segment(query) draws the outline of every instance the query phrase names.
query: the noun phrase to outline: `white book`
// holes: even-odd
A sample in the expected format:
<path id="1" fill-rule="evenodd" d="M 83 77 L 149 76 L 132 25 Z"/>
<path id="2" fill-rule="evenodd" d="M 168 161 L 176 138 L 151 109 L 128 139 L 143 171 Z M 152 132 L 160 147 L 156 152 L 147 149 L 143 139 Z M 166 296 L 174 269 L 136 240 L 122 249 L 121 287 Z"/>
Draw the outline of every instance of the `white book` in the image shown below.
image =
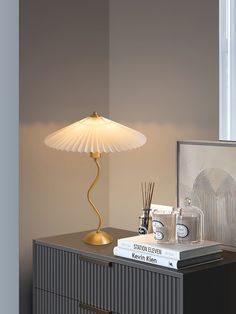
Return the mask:
<path id="1" fill-rule="evenodd" d="M 116 246 L 113 250 L 114 255 L 130 259 L 147 263 L 166 267 L 174 269 L 180 269 L 201 264 L 203 264 L 215 261 L 220 260 L 222 259 L 221 254 L 220 252 L 216 252 L 208 255 L 198 257 L 180 261 L 175 259 L 161 256 L 154 256 L 153 254 L 143 253 L 132 250 L 126 249 Z"/>
<path id="2" fill-rule="evenodd" d="M 172 243 L 166 244 L 158 243 L 154 238 L 154 234 L 148 234 L 144 235 L 129 237 L 118 239 L 118 247 L 133 250 L 138 252 L 152 254 L 156 256 L 160 256 L 169 257 L 177 260 L 181 260 L 206 255 L 217 252 L 222 252 L 220 247 L 220 243 L 212 241 L 203 241 L 198 243 L 190 244 L 184 244 Z"/>

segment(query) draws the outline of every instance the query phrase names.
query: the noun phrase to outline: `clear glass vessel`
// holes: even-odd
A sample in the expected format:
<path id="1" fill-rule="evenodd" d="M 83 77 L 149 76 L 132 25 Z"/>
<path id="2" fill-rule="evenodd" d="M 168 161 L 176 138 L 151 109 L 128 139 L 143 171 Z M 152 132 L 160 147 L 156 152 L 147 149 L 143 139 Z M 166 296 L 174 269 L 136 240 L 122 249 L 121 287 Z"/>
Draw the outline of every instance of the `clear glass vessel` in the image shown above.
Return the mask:
<path id="1" fill-rule="evenodd" d="M 176 218 L 176 238 L 178 243 L 194 243 L 199 242 L 203 240 L 203 233 L 204 215 L 201 209 L 197 207 L 191 205 L 191 200 L 190 198 L 186 198 L 184 204 L 184 206 L 180 207 L 177 209 Z"/>
<path id="2" fill-rule="evenodd" d="M 171 209 L 167 210 L 168 209 L 155 209 L 152 214 L 152 225 L 154 236 L 157 242 L 162 243 L 170 243 L 175 242 L 176 238 L 176 217 L 175 212 L 172 207 Z"/>
<path id="3" fill-rule="evenodd" d="M 148 218 L 143 215 L 139 217 L 139 225 L 138 232 L 140 235 L 145 234 L 153 233 L 152 226 L 152 218 L 150 215 Z"/>

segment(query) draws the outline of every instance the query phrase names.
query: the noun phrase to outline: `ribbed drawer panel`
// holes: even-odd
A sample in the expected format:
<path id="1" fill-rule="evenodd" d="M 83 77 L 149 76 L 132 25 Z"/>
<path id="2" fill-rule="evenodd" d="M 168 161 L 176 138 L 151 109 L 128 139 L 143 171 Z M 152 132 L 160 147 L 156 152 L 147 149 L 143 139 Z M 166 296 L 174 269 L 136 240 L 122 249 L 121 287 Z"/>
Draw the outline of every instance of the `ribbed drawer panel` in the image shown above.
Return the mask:
<path id="1" fill-rule="evenodd" d="M 91 258 L 81 257 L 79 254 L 37 244 L 34 247 L 34 287 L 77 301 L 102 309 L 116 312 L 122 314 L 180 314 L 180 303 L 181 299 L 180 292 L 180 283 L 181 279 L 173 276 L 129 266 L 115 263 L 110 267 L 106 262 Z M 63 314 L 68 312 L 62 312 Z M 61 312 L 56 313 L 61 314 Z"/>
<path id="2" fill-rule="evenodd" d="M 82 313 L 79 308 L 79 306 L 78 302 L 61 296 L 38 289 L 35 289 L 34 292 L 35 293 L 34 300 L 34 314 L 75 314 Z"/>
<path id="3" fill-rule="evenodd" d="M 123 314 L 180 314 L 180 297 L 179 293 L 180 289 L 180 279 L 171 276 L 136 268 L 118 264 L 114 264 L 114 276 L 113 280 L 114 284 L 114 304 L 116 312 Z"/>
<path id="4" fill-rule="evenodd" d="M 35 287 L 51 292 L 68 297 L 79 300 L 80 291 L 79 290 L 80 285 L 78 281 L 80 276 L 79 271 L 79 258 L 78 254 L 73 253 L 48 247 L 47 246 L 35 245 L 34 248 L 34 279 Z"/>
<path id="5" fill-rule="evenodd" d="M 113 267 L 105 266 L 96 264 L 96 262 L 80 261 L 80 281 L 79 279 L 80 288 L 79 286 L 80 295 L 79 299 L 85 303 L 93 305 L 99 308 L 107 309 L 108 310 L 112 310 L 113 299 L 112 298 L 113 294 L 112 293 L 114 282 L 112 280 L 112 275 Z"/>
<path id="6" fill-rule="evenodd" d="M 97 260 L 90 258 L 89 261 L 81 260 L 79 254 L 39 245 L 34 245 L 34 282 L 35 287 L 47 291 L 83 302 L 87 304 L 93 305 L 99 308 L 110 310 L 112 309 L 112 267 L 96 264 Z"/>
<path id="7" fill-rule="evenodd" d="M 55 294 L 38 289 L 34 289 L 34 309 L 33 314 L 98 314 L 98 312 L 96 311 L 89 310 L 80 308 L 79 303 L 78 301 L 66 298 L 62 296 L 59 296 Z"/>

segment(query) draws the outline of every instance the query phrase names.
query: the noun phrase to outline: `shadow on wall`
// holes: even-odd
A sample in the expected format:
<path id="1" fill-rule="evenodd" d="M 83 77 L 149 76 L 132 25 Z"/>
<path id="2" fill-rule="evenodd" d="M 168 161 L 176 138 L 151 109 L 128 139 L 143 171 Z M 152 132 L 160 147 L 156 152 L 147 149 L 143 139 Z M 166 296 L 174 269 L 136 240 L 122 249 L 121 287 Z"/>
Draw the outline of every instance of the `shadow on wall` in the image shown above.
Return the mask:
<path id="1" fill-rule="evenodd" d="M 107 114 L 108 110 L 108 42 L 108 0 L 97 1 L 91 0 L 82 0 L 72 1 L 68 4 L 68 0 L 43 0 L 39 1 L 21 0 L 20 31 L 20 44 L 21 48 L 20 59 L 20 120 L 24 123 L 33 123 L 37 122 L 46 123 L 56 122 L 63 123 L 76 121 L 86 116 L 95 110 L 102 109 L 102 114 Z"/>
<path id="2" fill-rule="evenodd" d="M 38 1 L 26 0 L 20 0 L 20 158 L 20 314 L 31 314 L 32 276 L 32 239 L 56 234 L 80 231 L 97 227 L 96 218 L 89 206 L 86 199 L 87 188 L 94 176 L 96 169 L 87 154 L 76 154 L 56 151 L 45 146 L 43 140 L 50 133 L 62 127 L 86 117 L 92 112 L 96 110 L 104 115 L 108 115 L 108 50 L 109 46 L 108 35 L 108 0 L 79 0 L 75 1 L 61 0 L 42 0 Z M 103 192 L 108 190 L 108 159 L 104 155 L 101 161 L 103 168 L 102 177 L 94 193 L 94 197 L 98 206 L 103 214 L 106 225 L 108 220 L 108 196 Z"/>
<path id="3" fill-rule="evenodd" d="M 88 204 L 86 196 L 87 190 L 96 173 L 96 169 L 94 163 L 90 159 L 88 154 L 64 152 L 55 150 L 48 147 L 43 143 L 45 136 L 64 125 L 60 124 L 48 124 L 36 123 L 34 124 L 21 125 L 20 130 L 20 287 L 21 313 L 31 313 L 30 306 L 30 300 L 32 281 L 32 239 L 58 234 L 76 232 L 95 228 L 98 222 L 96 217 Z M 104 218 L 104 225 L 108 225 L 108 195 L 103 191 L 108 191 L 108 163 L 107 156 L 103 155 L 101 159 L 101 164 L 103 168 L 101 179 L 93 193 L 93 197 Z"/>

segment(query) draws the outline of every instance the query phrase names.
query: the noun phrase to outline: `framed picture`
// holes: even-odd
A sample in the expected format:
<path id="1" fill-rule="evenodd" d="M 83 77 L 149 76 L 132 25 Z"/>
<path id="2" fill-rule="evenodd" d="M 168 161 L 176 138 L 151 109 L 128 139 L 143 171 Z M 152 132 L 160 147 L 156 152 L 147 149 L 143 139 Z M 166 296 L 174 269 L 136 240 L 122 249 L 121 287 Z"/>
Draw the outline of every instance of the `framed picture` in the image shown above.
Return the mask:
<path id="1" fill-rule="evenodd" d="M 185 198 L 190 197 L 192 201 L 192 205 L 196 206 L 202 209 L 204 213 L 204 239 L 220 242 L 226 248 L 236 251 L 236 142 L 210 141 L 177 141 L 177 200 L 178 206 L 183 205 Z"/>

